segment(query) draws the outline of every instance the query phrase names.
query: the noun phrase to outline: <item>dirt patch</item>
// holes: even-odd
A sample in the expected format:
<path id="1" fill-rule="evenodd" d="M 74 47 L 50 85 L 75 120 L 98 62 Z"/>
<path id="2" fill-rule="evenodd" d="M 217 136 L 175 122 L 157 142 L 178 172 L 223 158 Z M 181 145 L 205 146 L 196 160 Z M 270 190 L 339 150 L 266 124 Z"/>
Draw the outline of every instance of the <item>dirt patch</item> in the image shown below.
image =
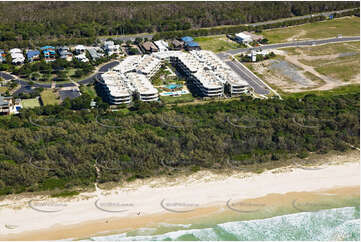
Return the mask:
<path id="1" fill-rule="evenodd" d="M 300 92 L 308 90 L 329 90 L 341 86 L 356 83 L 360 83 L 360 73 L 355 72 L 352 78 L 340 78 L 340 75 L 334 75 L 335 69 L 329 74 L 324 69 L 327 68 L 329 69 L 329 65 L 343 65 L 347 62 L 349 57 L 354 59 L 359 53 L 358 48 L 351 45 L 349 46 L 353 48 L 344 52 L 335 53 L 335 51 L 328 55 L 312 55 L 311 52 L 301 48 L 296 48 L 285 51 L 286 50 L 274 50 L 274 53 L 279 57 L 272 60 L 268 60 L 261 63 L 257 63 L 249 64 L 250 68 L 263 79 L 267 82 L 286 92 Z M 321 71 L 323 68 L 322 74 L 316 70 Z"/>
<path id="2" fill-rule="evenodd" d="M 288 41 L 293 41 L 298 39 L 303 36 L 307 33 L 305 30 L 302 30 L 298 32 L 298 33 L 287 39 L 285 40 Z"/>

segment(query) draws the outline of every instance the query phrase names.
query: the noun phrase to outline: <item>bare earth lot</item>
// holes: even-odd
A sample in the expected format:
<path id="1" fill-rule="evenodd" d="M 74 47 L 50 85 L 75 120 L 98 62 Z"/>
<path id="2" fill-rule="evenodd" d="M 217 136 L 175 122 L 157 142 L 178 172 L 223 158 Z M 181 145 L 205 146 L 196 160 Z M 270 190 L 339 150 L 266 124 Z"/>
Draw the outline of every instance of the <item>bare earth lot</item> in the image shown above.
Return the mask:
<path id="1" fill-rule="evenodd" d="M 247 66 L 264 80 L 276 88 L 286 92 L 299 92 L 308 90 L 329 90 L 341 86 L 351 84 L 360 83 L 360 42 L 347 42 L 309 47 L 288 48 L 274 51 L 277 55 L 277 58 L 257 63 L 247 64 Z"/>

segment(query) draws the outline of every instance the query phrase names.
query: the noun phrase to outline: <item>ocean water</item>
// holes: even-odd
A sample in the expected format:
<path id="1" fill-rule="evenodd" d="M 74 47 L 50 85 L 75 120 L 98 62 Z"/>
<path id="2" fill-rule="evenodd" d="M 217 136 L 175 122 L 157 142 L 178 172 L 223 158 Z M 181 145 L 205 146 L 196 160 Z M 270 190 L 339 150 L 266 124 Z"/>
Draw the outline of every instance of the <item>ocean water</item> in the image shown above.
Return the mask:
<path id="1" fill-rule="evenodd" d="M 150 228 L 144 228 L 122 234 L 94 237 L 89 240 L 99 241 L 106 240 L 115 240 L 119 241 L 126 240 L 135 240 L 175 241 L 180 240 L 189 241 L 216 240 L 241 240 L 258 240 L 262 241 L 269 240 L 327 240 L 360 241 L 360 217 L 359 206 L 355 207 L 345 207 L 322 210 L 314 212 L 303 212 L 271 217 L 271 218 L 242 221 L 233 221 L 206 226 L 206 225 L 201 226 L 193 224 L 159 224 L 158 227 Z"/>

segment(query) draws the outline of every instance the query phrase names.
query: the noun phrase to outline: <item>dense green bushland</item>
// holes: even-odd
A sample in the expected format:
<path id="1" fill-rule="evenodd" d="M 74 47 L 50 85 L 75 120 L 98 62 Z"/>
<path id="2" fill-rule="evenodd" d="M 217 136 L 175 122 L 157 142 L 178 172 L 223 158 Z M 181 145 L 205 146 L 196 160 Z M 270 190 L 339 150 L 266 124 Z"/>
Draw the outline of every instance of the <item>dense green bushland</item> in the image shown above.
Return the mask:
<path id="1" fill-rule="evenodd" d="M 42 43 L 50 44 L 61 43 L 69 44 L 78 42 L 91 43 L 98 36 L 104 36 L 120 34 L 131 34 L 147 32 L 163 32 L 185 30 L 225 25 L 237 25 L 304 15 L 318 12 L 339 10 L 343 9 L 359 7 L 358 1 L 328 2 L 250 2 L 241 1 L 239 2 L 0 2 L 0 41 L 3 47 L 24 47 Z"/>
<path id="2" fill-rule="evenodd" d="M 351 94 L 320 96 L 309 94 L 301 98 L 286 98 L 282 101 L 277 99 L 261 100 L 242 97 L 240 101 L 222 102 L 213 102 L 208 104 L 167 107 L 160 104 L 136 103 L 129 112 L 118 112 L 104 113 L 98 109 L 74 111 L 69 109 L 73 104 L 75 109 L 81 109 L 81 102 L 88 103 L 87 97 L 77 103 L 69 103 L 62 106 L 48 106 L 22 111 L 20 115 L 1 119 L 0 126 L 0 135 L 2 139 L 0 146 L 0 195 L 27 191 L 58 190 L 90 186 L 97 180 L 96 166 L 99 168 L 98 182 L 119 182 L 152 176 L 172 174 L 182 171 L 196 171 L 202 168 L 212 169 L 257 167 L 262 170 L 275 164 L 285 164 L 287 158 L 296 157 L 304 158 L 309 152 L 326 153 L 332 150 L 344 151 L 349 149 L 348 143 L 359 147 L 360 119 L 359 92 Z"/>

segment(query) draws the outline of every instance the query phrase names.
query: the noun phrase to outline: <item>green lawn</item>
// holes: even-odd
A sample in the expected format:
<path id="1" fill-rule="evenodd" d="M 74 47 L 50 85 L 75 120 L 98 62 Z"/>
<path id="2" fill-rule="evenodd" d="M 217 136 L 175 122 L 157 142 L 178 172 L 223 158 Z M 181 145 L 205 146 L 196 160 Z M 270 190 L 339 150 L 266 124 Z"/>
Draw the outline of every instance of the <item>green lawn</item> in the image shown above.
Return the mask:
<path id="1" fill-rule="evenodd" d="M 288 38 L 290 38 L 295 35 L 297 39 L 318 39 L 335 37 L 339 34 L 342 34 L 344 36 L 360 36 L 360 18 L 354 16 L 352 17 L 347 17 L 330 20 L 319 22 L 309 23 L 302 25 L 284 28 L 281 28 L 263 31 L 262 33 L 269 41 L 269 43 L 275 43 L 286 42 Z"/>
<path id="2" fill-rule="evenodd" d="M 24 108 L 31 108 L 38 107 L 40 106 L 40 102 L 39 102 L 38 98 L 34 98 L 30 99 L 23 99 L 22 98 L 21 103 L 23 107 Z"/>
<path id="3" fill-rule="evenodd" d="M 0 94 L 5 93 L 8 89 L 9 88 L 5 86 L 1 86 L 0 89 Z"/>
<path id="4" fill-rule="evenodd" d="M 82 94 L 86 94 L 85 93 L 89 95 L 90 97 L 94 99 L 95 98 L 97 97 L 97 94 L 94 87 L 92 86 L 80 86 L 80 90 Z"/>
<path id="5" fill-rule="evenodd" d="M 355 42 L 334 43 L 317 46 L 307 47 L 299 47 L 285 48 L 281 50 L 286 51 L 290 55 L 298 55 L 302 52 L 306 55 L 311 56 L 330 55 L 343 53 L 348 52 L 359 52 L 360 48 L 360 41 Z"/>
<path id="6" fill-rule="evenodd" d="M 56 97 L 58 97 L 56 93 L 52 92 L 54 91 L 50 89 L 46 89 L 40 94 L 43 105 L 52 105 L 59 104 L 60 102 L 60 100 Z"/>
<path id="7" fill-rule="evenodd" d="M 239 44 L 229 39 L 224 35 L 218 35 L 214 36 L 198 37 L 197 37 L 193 40 L 198 43 L 203 50 L 209 50 L 215 52 L 219 52 L 228 50 L 232 49 L 241 48 L 243 47 Z"/>
<path id="8" fill-rule="evenodd" d="M 194 96 L 193 98 L 192 94 L 183 94 L 185 95 L 177 96 L 160 96 L 160 100 L 164 102 L 166 104 L 172 104 L 179 103 L 190 102 L 194 101 Z"/>

